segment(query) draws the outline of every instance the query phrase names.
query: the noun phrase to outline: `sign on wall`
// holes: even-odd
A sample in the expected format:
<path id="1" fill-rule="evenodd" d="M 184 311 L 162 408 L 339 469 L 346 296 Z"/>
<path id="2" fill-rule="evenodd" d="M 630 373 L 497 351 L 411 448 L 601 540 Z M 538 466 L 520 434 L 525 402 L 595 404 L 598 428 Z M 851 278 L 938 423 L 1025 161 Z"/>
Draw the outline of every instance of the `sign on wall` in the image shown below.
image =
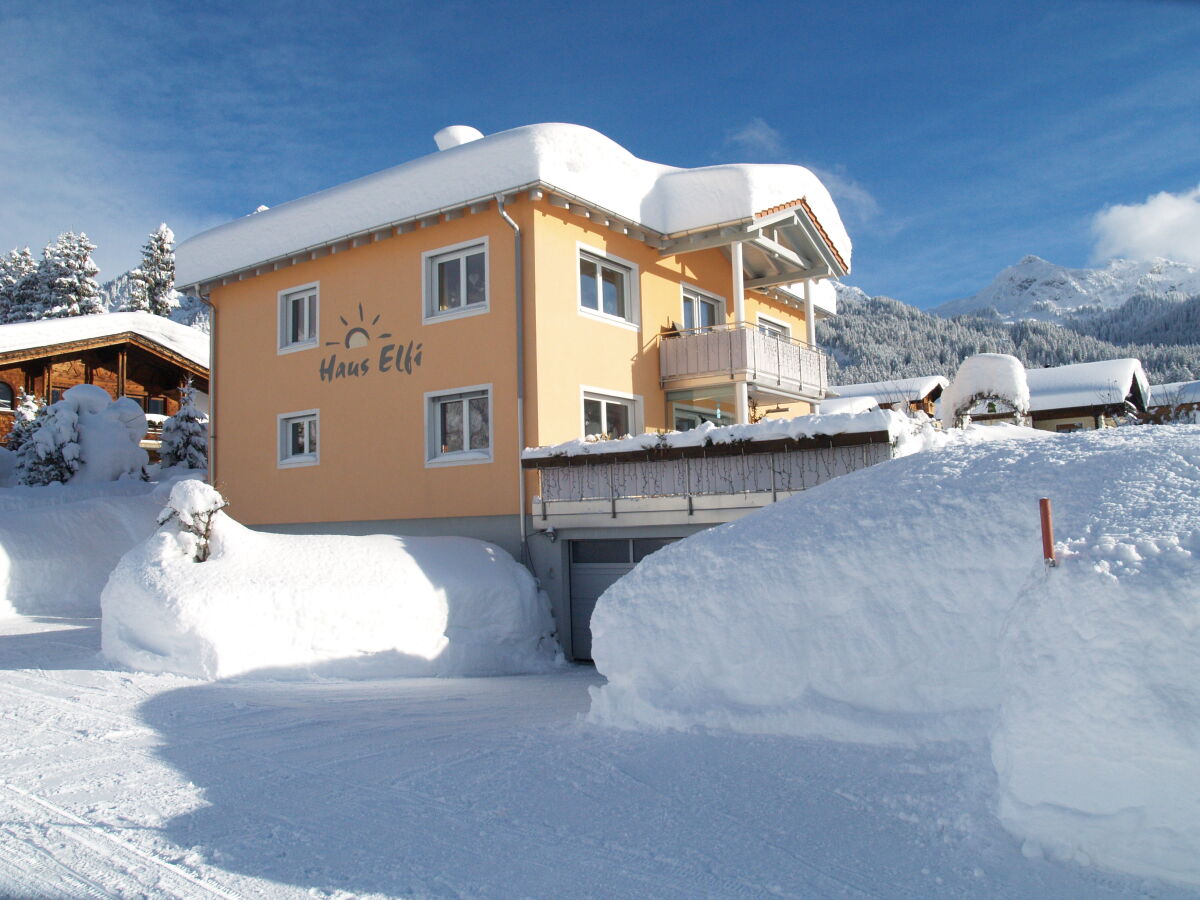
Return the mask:
<path id="1" fill-rule="evenodd" d="M 399 374 L 410 375 L 422 362 L 422 344 L 411 340 L 406 343 L 395 341 L 389 332 L 371 333 L 382 317 L 378 314 L 367 324 L 362 304 L 358 304 L 358 322 L 352 325 L 343 315 L 338 318 L 347 329 L 342 340 L 326 341 L 324 346 L 340 348 L 329 353 L 320 361 L 320 380 L 324 383 L 346 378 L 358 378 L 374 374 Z"/>

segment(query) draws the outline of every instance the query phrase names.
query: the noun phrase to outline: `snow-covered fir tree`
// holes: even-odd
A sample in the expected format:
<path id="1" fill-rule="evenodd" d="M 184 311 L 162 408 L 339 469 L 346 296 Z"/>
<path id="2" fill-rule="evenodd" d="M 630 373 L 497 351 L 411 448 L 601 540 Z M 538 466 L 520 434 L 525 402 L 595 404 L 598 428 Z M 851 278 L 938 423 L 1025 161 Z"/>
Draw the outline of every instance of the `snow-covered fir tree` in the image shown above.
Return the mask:
<path id="1" fill-rule="evenodd" d="M 24 321 L 30 318 L 28 309 L 37 291 L 36 279 L 38 267 L 29 248 L 14 249 L 0 259 L 0 324 Z"/>
<path id="2" fill-rule="evenodd" d="M 177 413 L 164 421 L 160 457 L 163 467 L 182 465 L 192 469 L 207 469 L 207 419 L 195 405 L 195 389 L 189 381 L 181 392 L 181 404 Z"/>
<path id="3" fill-rule="evenodd" d="M 34 421 L 34 426 L 17 453 L 15 475 L 18 484 L 35 486 L 68 481 L 79 468 L 81 461 L 78 415 L 73 404 L 60 401 L 49 406 Z"/>
<path id="4" fill-rule="evenodd" d="M 96 248 L 83 233 L 66 232 L 45 248 L 37 274 L 40 314 L 30 318 L 53 318 L 93 314 L 106 312 L 95 276 L 100 272 L 90 256 Z"/>
<path id="5" fill-rule="evenodd" d="M 173 231 L 163 222 L 148 238 L 142 249 L 142 265 L 130 272 L 130 297 L 125 309 L 148 311 L 161 316 L 169 316 L 173 305 L 175 267 Z"/>
<path id="6" fill-rule="evenodd" d="M 37 426 L 37 419 L 44 414 L 46 406 L 37 395 L 27 393 L 21 388 L 18 401 L 14 411 L 14 418 L 11 428 L 6 437 L 6 448 L 10 451 L 15 453 L 24 445 Z"/>

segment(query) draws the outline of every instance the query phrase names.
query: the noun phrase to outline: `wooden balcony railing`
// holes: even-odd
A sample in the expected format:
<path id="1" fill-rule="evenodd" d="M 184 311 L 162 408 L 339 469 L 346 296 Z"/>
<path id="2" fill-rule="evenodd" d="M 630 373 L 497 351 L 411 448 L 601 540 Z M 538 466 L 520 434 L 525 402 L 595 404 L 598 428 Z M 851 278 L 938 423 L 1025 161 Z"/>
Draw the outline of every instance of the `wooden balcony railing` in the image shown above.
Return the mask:
<path id="1" fill-rule="evenodd" d="M 821 350 L 803 342 L 765 332 L 753 325 L 742 323 L 687 330 L 660 338 L 660 377 L 664 386 L 723 376 L 731 380 L 744 380 L 766 387 L 776 387 L 786 391 L 812 397 L 823 398 L 827 385 L 827 357 Z"/>

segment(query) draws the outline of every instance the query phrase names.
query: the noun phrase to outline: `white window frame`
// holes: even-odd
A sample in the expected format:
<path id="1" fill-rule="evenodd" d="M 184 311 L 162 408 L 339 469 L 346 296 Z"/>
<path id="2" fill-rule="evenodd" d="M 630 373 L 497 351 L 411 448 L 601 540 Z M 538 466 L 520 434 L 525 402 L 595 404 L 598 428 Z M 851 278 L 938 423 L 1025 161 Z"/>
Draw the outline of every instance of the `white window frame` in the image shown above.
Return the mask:
<path id="1" fill-rule="evenodd" d="M 426 468 L 491 463 L 494 458 L 494 406 L 492 384 L 488 383 L 428 392 L 424 393 L 425 424 Z M 481 392 L 486 395 L 488 412 L 488 449 L 467 450 L 441 453 L 440 426 L 438 400 L 448 396 Z"/>
<path id="2" fill-rule="evenodd" d="M 277 464 L 278 468 L 291 468 L 318 465 L 320 460 L 320 409 L 305 410 L 278 414 L 276 436 Z M 308 420 L 312 422 L 316 432 L 314 453 L 290 454 L 289 425 L 297 420 Z"/>
<path id="3" fill-rule="evenodd" d="M 687 329 L 687 307 L 692 303 L 708 302 L 716 305 L 717 309 L 716 326 L 726 324 L 727 318 L 726 298 L 701 289 L 688 283 L 681 283 L 681 322 L 684 328 Z M 693 328 L 702 327 L 697 325 Z"/>
<path id="4" fill-rule="evenodd" d="M 581 316 L 638 332 L 641 330 L 640 305 L 640 274 L 637 264 L 596 247 L 577 241 L 576 248 L 574 277 L 576 289 L 576 309 Z M 586 255 L 601 265 L 608 263 L 611 267 L 625 270 L 627 291 L 626 306 L 629 317 L 621 317 L 608 314 L 599 309 L 594 310 L 584 306 L 580 281 L 579 263 Z"/>
<path id="5" fill-rule="evenodd" d="M 783 320 L 777 319 L 771 316 L 758 313 L 757 318 L 756 325 L 761 325 L 763 322 L 773 326 L 783 331 L 783 337 L 790 342 L 792 338 L 792 326 Z M 769 336 L 774 336 L 768 331 L 759 327 L 759 332 Z"/>
<path id="6" fill-rule="evenodd" d="M 320 282 L 313 282 L 295 286 L 277 292 L 277 354 L 285 354 L 313 348 L 319 346 L 320 296 Z M 311 338 L 294 342 L 290 341 L 292 301 L 299 294 L 309 294 L 313 294 L 312 313 L 313 332 Z"/>
<path id="7" fill-rule="evenodd" d="M 487 235 L 474 239 L 423 252 L 422 257 L 422 324 L 431 324 L 484 314 L 490 311 L 490 256 L 489 239 Z M 448 258 L 464 259 L 481 248 L 484 256 L 484 302 L 471 305 L 464 305 L 454 310 L 440 311 L 436 309 L 437 294 L 436 287 L 437 264 Z M 465 301 L 465 262 L 462 267 Z"/>
<path id="8" fill-rule="evenodd" d="M 581 385 L 579 405 L 580 415 L 580 434 L 582 438 L 587 438 L 586 425 L 586 414 L 584 410 L 584 400 L 598 400 L 608 402 L 617 402 L 628 407 L 630 412 L 629 421 L 631 435 L 639 435 L 644 432 L 643 397 L 639 395 L 597 387 Z M 614 438 L 622 436 L 613 434 Z"/>

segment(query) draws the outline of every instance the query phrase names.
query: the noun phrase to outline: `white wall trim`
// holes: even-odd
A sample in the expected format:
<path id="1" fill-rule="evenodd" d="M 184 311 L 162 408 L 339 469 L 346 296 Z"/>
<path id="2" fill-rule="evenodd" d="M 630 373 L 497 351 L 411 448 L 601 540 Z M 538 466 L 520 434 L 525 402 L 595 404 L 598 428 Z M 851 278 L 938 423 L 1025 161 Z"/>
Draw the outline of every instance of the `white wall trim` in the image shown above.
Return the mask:
<path id="1" fill-rule="evenodd" d="M 281 355 L 315 348 L 320 346 L 320 319 L 321 293 L 319 280 L 308 283 L 289 287 L 277 292 L 276 319 L 276 341 L 277 355 Z M 286 325 L 287 320 L 285 308 L 285 298 L 298 293 L 310 291 L 315 291 L 316 295 L 315 312 L 316 326 L 313 339 L 300 343 L 285 343 Z"/>
<path id="2" fill-rule="evenodd" d="M 494 435 L 494 395 L 492 383 L 487 383 L 425 392 L 423 396 L 423 414 L 425 425 L 425 467 L 430 468 L 491 463 L 494 459 L 495 440 Z M 485 391 L 488 402 L 488 450 L 467 450 L 446 454 L 436 453 L 437 446 L 435 440 L 437 425 L 434 416 L 432 400 L 450 395 Z M 468 427 L 464 432 L 464 436 L 469 435 L 469 422 Z"/>
<path id="3" fill-rule="evenodd" d="M 574 269 L 576 309 L 581 316 L 639 332 L 641 331 L 640 269 L 636 263 L 581 241 L 576 241 L 576 256 L 574 262 Z M 585 307 L 582 302 L 579 272 L 579 260 L 583 254 L 595 257 L 602 261 L 609 261 L 627 270 L 627 307 L 631 315 L 630 319 L 615 316 Z"/>
<path id="4" fill-rule="evenodd" d="M 275 432 L 277 467 L 282 469 L 312 466 L 318 465 L 320 461 L 320 451 L 323 440 L 321 435 L 320 416 L 319 408 L 310 409 L 277 414 L 277 426 Z M 295 419 L 311 417 L 315 419 L 317 434 L 316 454 L 285 457 L 284 450 L 285 445 L 283 429 L 285 421 Z"/>
<path id="5" fill-rule="evenodd" d="M 491 274 L 490 267 L 491 257 L 488 234 L 477 238 L 425 251 L 421 255 L 421 308 L 423 325 L 432 324 L 484 314 L 490 312 L 491 290 Z M 482 247 L 484 254 L 484 302 L 470 307 L 465 305 L 456 310 L 444 312 L 431 312 L 433 298 L 433 260 L 437 257 L 465 251 L 475 247 Z M 465 301 L 465 283 L 463 287 Z"/>

